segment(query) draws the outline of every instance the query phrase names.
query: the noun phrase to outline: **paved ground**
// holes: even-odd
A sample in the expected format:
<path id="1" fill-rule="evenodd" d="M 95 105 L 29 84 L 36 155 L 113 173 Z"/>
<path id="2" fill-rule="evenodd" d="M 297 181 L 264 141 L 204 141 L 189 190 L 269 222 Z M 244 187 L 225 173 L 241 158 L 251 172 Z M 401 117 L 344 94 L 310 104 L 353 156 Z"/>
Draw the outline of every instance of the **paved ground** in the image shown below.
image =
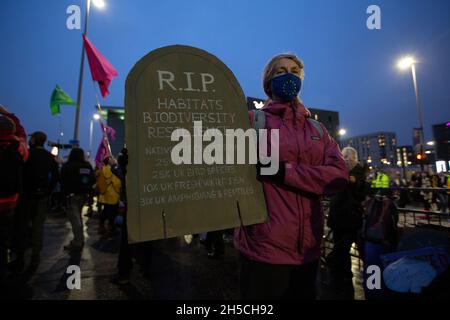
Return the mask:
<path id="1" fill-rule="evenodd" d="M 140 270 L 139 266 L 135 264 L 131 278 L 131 285 L 119 286 L 112 283 L 111 278 L 115 275 L 119 241 L 118 237 L 108 238 L 101 238 L 97 233 L 98 220 L 94 217 L 89 219 L 85 218 L 85 226 L 86 244 L 81 256 L 69 256 L 62 248 L 72 238 L 70 225 L 64 215 L 49 214 L 46 224 L 44 250 L 40 267 L 33 276 L 22 276 L 13 278 L 14 288 L 11 292 L 11 297 L 26 299 L 76 300 L 81 299 L 180 299 L 184 300 L 199 299 L 211 299 L 226 300 L 239 298 L 238 281 L 238 255 L 231 243 L 227 243 L 225 256 L 217 260 L 207 259 L 204 246 L 195 237 L 191 244 L 187 244 L 182 237 L 152 242 L 151 248 L 146 251 L 151 258 L 150 267 L 145 278 Z M 66 270 L 68 266 L 76 264 L 81 267 L 81 290 L 68 290 L 66 283 L 67 277 Z M 353 267 L 355 276 L 355 299 L 364 299 L 358 267 L 358 260 L 354 259 Z M 318 282 L 320 299 L 332 298 L 327 290 L 326 281 L 319 277 Z"/>

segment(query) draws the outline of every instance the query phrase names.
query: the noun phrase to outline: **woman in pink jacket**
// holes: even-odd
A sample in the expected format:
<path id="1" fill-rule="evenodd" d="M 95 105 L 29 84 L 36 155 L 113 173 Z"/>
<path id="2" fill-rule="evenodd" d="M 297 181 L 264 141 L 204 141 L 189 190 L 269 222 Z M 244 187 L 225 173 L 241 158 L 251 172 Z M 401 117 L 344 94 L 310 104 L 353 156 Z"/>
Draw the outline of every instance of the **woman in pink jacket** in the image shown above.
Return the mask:
<path id="1" fill-rule="evenodd" d="M 241 295 L 242 299 L 315 299 L 315 285 L 320 256 L 320 250 L 323 233 L 323 215 L 321 200 L 323 195 L 335 193 L 347 185 L 348 171 L 338 146 L 322 124 L 309 120 L 309 112 L 303 105 L 298 97 L 304 76 L 303 65 L 296 55 L 290 54 L 275 55 L 264 70 L 263 88 L 269 99 L 263 108 L 265 116 L 265 129 L 279 129 L 279 149 L 280 169 L 275 176 L 260 176 L 265 195 L 268 213 L 268 222 L 236 229 L 235 238 L 235 245 L 241 254 L 240 277 Z M 251 112 L 249 120 L 253 121 Z"/>

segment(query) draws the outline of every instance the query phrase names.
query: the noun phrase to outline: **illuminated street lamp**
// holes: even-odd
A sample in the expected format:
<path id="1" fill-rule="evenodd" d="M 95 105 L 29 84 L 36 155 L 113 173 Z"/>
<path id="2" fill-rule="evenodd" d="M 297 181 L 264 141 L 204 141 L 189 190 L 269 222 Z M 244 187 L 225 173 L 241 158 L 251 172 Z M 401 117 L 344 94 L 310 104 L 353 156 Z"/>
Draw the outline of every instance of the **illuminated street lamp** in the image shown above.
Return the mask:
<path id="1" fill-rule="evenodd" d="M 93 0 L 94 5 L 98 8 L 101 9 L 103 9 L 105 7 L 105 3 L 104 0 Z"/>
<path id="2" fill-rule="evenodd" d="M 399 60 L 397 66 L 401 70 L 406 70 L 411 68 L 412 77 L 416 100 L 416 105 L 418 117 L 419 124 L 420 140 L 420 148 L 421 146 L 420 154 L 422 155 L 425 150 L 424 134 L 423 125 L 421 105 L 420 97 L 417 82 L 416 71 L 415 66 L 417 62 L 412 56 L 408 56 Z M 421 167 L 423 172 L 424 168 L 422 163 Z"/>
<path id="3" fill-rule="evenodd" d="M 338 135 L 342 137 L 342 136 L 346 135 L 347 131 L 346 133 L 346 129 L 342 129 L 344 128 L 340 129 L 338 132 Z"/>

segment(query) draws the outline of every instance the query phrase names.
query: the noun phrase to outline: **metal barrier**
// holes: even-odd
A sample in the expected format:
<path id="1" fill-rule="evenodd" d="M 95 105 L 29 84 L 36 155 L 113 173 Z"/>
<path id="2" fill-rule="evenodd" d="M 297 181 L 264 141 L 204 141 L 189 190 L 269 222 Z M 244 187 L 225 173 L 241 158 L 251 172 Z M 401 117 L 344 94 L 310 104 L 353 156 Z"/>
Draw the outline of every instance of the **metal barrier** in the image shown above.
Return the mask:
<path id="1" fill-rule="evenodd" d="M 410 191 L 445 193 L 447 202 L 444 207 L 447 211 L 443 212 L 422 209 L 418 209 L 413 207 L 405 208 L 404 207 L 400 208 L 396 203 L 399 214 L 399 222 L 398 223 L 400 228 L 413 227 L 419 227 L 424 225 L 429 226 L 433 225 L 440 229 L 450 229 L 450 214 L 448 211 L 448 198 L 450 193 L 450 189 L 446 188 L 428 188 L 406 187 L 393 187 L 389 188 L 370 188 L 374 195 L 378 192 L 388 193 L 392 191 Z M 326 257 L 333 248 L 332 239 L 332 231 L 328 228 L 326 223 L 329 213 L 329 209 L 330 201 L 326 199 L 321 203 L 323 204 L 325 220 L 325 227 L 322 245 L 322 253 L 321 262 L 326 263 Z M 361 269 L 361 258 L 358 253 L 358 249 L 354 243 L 351 252 L 351 256 L 358 259 L 358 265 Z M 422 220 L 426 220 L 425 224 L 419 222 Z M 400 219 L 400 215 L 402 215 L 404 219 Z M 396 196 L 387 195 L 392 198 Z M 422 206 L 424 204 L 419 202 Z"/>

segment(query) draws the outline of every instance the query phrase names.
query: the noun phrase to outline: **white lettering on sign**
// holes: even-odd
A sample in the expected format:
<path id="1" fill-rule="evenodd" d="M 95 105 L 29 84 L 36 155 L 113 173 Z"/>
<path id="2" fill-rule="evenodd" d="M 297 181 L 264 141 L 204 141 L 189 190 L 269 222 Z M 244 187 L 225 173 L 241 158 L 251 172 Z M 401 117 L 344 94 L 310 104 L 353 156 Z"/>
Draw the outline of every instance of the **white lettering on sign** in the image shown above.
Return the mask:
<path id="1" fill-rule="evenodd" d="M 173 91 L 185 91 L 190 92 L 194 91 L 201 92 L 209 92 L 210 87 L 215 81 L 214 75 L 207 73 L 200 73 L 199 75 L 193 72 L 183 72 L 183 82 L 185 86 L 177 89 L 174 83 L 176 80 L 175 74 L 173 72 L 165 70 L 157 70 L 158 76 L 159 90 L 171 89 Z M 201 88 L 193 88 L 193 78 L 197 75 L 201 82 Z M 212 92 L 216 92 L 213 88 Z"/>

